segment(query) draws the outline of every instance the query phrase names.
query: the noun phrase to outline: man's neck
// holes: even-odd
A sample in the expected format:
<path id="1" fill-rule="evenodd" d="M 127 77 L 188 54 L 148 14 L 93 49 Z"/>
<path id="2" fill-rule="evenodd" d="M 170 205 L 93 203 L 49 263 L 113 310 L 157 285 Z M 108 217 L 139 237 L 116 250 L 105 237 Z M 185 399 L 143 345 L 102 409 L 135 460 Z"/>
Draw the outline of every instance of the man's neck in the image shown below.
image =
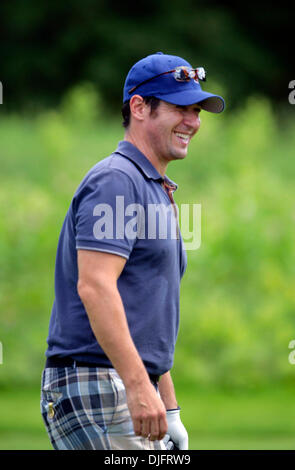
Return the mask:
<path id="1" fill-rule="evenodd" d="M 166 173 L 167 166 L 167 162 L 164 162 L 157 157 L 152 151 L 150 147 L 146 145 L 144 139 L 137 138 L 133 135 L 129 134 L 131 133 L 126 132 L 124 137 L 124 141 L 125 140 L 133 144 L 139 150 L 140 150 L 156 169 L 162 177 L 164 177 Z"/>

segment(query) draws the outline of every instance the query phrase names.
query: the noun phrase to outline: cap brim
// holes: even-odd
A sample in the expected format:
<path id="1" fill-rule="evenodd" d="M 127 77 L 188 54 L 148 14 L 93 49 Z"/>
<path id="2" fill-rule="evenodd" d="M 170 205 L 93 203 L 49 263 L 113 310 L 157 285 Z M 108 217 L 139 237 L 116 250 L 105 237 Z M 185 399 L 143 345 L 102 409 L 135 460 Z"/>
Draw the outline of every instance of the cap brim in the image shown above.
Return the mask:
<path id="1" fill-rule="evenodd" d="M 174 104 L 182 106 L 188 106 L 194 104 L 200 104 L 201 108 L 209 112 L 216 113 L 220 113 L 224 110 L 225 106 L 224 100 L 221 96 L 212 94 L 208 92 L 191 90 L 187 90 L 179 92 L 166 94 L 164 93 L 157 93 L 152 95 L 164 101 Z"/>

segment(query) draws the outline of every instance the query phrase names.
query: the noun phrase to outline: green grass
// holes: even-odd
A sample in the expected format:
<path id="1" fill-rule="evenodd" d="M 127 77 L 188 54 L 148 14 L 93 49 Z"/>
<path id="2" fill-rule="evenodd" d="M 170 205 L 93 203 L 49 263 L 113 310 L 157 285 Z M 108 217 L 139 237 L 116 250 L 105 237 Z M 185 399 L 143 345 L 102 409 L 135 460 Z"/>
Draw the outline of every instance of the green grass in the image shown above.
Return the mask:
<path id="1" fill-rule="evenodd" d="M 189 432 L 190 440 L 190 450 L 221 450 L 225 449 L 242 450 L 252 449 L 267 450 L 273 449 L 278 450 L 295 449 L 295 410 L 294 393 L 292 389 L 283 388 L 254 390 L 245 392 L 235 392 L 215 390 L 194 390 L 190 388 L 186 390 L 180 388 L 177 394 L 182 410 L 182 419 Z M 39 390 L 37 389 L 9 390 L 1 391 L 0 450 L 47 450 L 52 448 L 46 433 L 39 410 Z"/>
<path id="2" fill-rule="evenodd" d="M 40 411 L 39 399 L 40 393 L 38 389 L 22 389 L 21 387 L 17 390 L 1 390 L 0 395 L 1 399 L 0 408 L 0 414 L 1 418 L 0 425 L 0 450 L 47 450 L 52 448 L 43 423 Z"/>
<path id="3" fill-rule="evenodd" d="M 294 390 L 281 388 L 277 389 L 270 388 L 243 392 L 225 392 L 210 390 L 199 391 L 194 396 L 191 391 L 187 395 L 183 390 L 178 394 L 182 409 L 182 419 L 190 433 L 190 449 L 196 449 L 209 450 L 214 449 L 218 450 L 229 449 L 237 450 L 294 449 L 295 445 L 294 433 L 295 429 L 295 415 Z"/>

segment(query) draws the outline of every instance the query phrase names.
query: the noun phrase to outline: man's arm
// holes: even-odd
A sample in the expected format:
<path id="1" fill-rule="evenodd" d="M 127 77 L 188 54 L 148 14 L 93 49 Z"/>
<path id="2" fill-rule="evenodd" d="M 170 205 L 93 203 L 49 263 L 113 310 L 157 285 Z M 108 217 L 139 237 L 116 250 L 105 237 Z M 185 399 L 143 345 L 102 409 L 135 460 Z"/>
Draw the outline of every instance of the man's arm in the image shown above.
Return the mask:
<path id="1" fill-rule="evenodd" d="M 162 401 L 163 401 L 166 408 L 166 410 L 179 408 L 178 407 L 177 400 L 176 401 L 175 391 L 170 371 L 168 371 L 168 372 L 162 375 L 158 386 Z"/>
<path id="2" fill-rule="evenodd" d="M 149 379 L 148 374 L 131 337 L 121 297 L 117 287 L 117 281 L 127 261 L 122 257 L 108 253 L 83 250 L 78 250 L 78 262 L 79 278 L 77 287 L 79 295 L 86 309 L 93 332 L 98 342 L 124 382 L 129 410 L 133 421 L 135 434 L 155 440 L 163 439 L 167 430 L 167 423 L 165 407 Z"/>
<path id="3" fill-rule="evenodd" d="M 177 402 L 173 383 L 171 375 L 169 371 L 161 377 L 159 384 L 159 391 L 162 399 L 165 405 L 167 412 L 168 431 L 167 432 L 174 445 L 177 449 L 184 450 L 188 450 L 188 434 L 180 418 L 180 409 Z"/>

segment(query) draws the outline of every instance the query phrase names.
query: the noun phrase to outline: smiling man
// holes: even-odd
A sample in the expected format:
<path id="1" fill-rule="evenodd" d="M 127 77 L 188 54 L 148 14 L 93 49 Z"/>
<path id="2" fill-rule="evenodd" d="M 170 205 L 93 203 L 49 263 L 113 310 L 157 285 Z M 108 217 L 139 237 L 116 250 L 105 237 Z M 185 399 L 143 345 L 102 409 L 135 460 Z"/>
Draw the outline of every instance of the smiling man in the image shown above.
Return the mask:
<path id="1" fill-rule="evenodd" d="M 173 160 L 181 160 L 186 157 L 190 141 L 200 129 L 200 110 L 218 113 L 224 109 L 224 99 L 202 90 L 199 81 L 205 78 L 204 68 L 192 68 L 190 64 L 180 57 L 157 53 L 146 57 L 135 64 L 129 72 L 125 81 L 122 113 L 124 121 L 125 134 L 116 151 L 93 167 L 84 178 L 75 193 L 64 221 L 59 240 L 56 259 L 55 286 L 55 298 L 50 319 L 46 365 L 42 375 L 41 411 L 49 437 L 55 449 L 134 449 L 163 450 L 172 448 L 188 449 L 188 435 L 182 423 L 170 371 L 172 367 L 179 324 L 179 286 L 186 267 L 186 255 L 178 225 L 173 195 L 177 185 L 166 176 L 167 165 Z M 145 208 L 155 207 L 173 208 L 172 216 L 177 227 L 177 237 L 166 231 L 164 238 L 159 231 L 150 230 L 151 218 L 145 216 Z M 136 226 L 135 232 L 129 229 Z"/>
<path id="2" fill-rule="evenodd" d="M 148 105 L 145 104 L 144 98 L 138 95 L 134 95 L 131 99 L 129 105 L 132 111 L 133 120 L 133 124 L 130 129 L 126 132 L 125 139 L 141 150 L 144 155 L 148 154 L 150 161 L 164 178 L 169 161 L 183 159 L 187 155 L 188 147 L 190 141 L 199 129 L 200 125 L 200 120 L 199 115 L 201 108 L 197 105 L 184 106 L 176 105 L 162 101 L 158 101 L 159 107 L 151 113 Z"/>

